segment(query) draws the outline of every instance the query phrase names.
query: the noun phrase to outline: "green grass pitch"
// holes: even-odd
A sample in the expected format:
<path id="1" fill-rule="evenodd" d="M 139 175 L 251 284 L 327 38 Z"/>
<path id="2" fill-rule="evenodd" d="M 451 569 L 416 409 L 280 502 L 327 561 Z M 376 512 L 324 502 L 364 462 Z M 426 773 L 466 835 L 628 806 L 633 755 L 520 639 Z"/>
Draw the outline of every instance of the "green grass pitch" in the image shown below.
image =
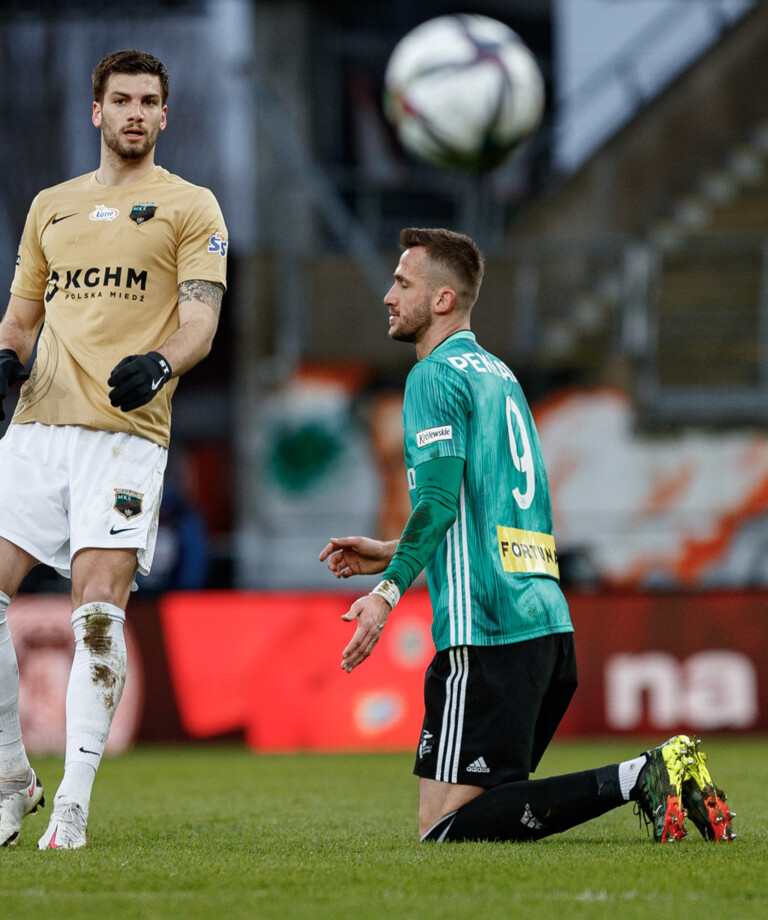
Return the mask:
<path id="1" fill-rule="evenodd" d="M 0 850 L 0 900 L 3 916 L 15 920 L 156 920 L 238 920 L 242 918 L 400 920 L 495 920 L 499 918 L 591 918 L 708 917 L 767 918 L 768 910 L 768 740 L 704 740 L 711 772 L 725 789 L 736 813 L 737 841 L 727 844 L 705 844 L 694 828 L 682 844 L 654 845 L 628 805 L 571 831 L 538 843 L 419 845 L 416 832 L 417 787 L 410 754 L 312 755 L 259 756 L 237 747 L 207 746 L 141 749 L 104 761 L 94 791 L 87 849 L 67 852 L 38 852 L 35 841 L 45 828 L 49 807 L 26 819 L 18 847 Z M 625 739 L 611 743 L 557 742 L 546 755 L 538 776 L 584 769 L 634 756 L 644 747 Z M 51 799 L 63 770 L 60 759 L 38 759 L 35 764 Z"/>

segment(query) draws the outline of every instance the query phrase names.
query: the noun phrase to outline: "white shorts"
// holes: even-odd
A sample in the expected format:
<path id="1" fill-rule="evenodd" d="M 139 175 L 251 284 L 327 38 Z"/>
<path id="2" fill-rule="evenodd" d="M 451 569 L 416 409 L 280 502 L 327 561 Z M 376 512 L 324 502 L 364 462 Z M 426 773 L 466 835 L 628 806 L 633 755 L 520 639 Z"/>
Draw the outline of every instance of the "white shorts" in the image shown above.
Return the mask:
<path id="1" fill-rule="evenodd" d="M 0 535 L 66 577 L 70 577 L 72 557 L 80 550 L 86 548 L 133 548 L 137 549 L 138 571 L 145 575 L 149 573 L 156 541 L 163 480 L 167 459 L 166 449 L 144 438 L 122 432 L 109 432 L 74 426 L 52 426 L 39 423 L 11 424 L 0 442 Z"/>

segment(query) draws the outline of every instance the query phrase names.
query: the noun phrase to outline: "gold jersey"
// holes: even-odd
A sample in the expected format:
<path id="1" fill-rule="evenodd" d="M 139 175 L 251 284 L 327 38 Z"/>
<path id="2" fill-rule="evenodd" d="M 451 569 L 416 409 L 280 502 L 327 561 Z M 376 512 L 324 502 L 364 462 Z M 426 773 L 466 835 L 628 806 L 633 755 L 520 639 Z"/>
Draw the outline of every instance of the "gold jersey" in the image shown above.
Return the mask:
<path id="1" fill-rule="evenodd" d="M 30 208 L 20 246 L 11 292 L 19 297 L 44 303 L 45 313 L 30 379 L 23 385 L 12 423 L 40 422 L 51 425 L 74 425 L 135 434 L 167 447 L 170 435 L 170 403 L 178 378 L 169 381 L 148 404 L 127 413 L 110 405 L 107 381 L 114 366 L 126 356 L 157 350 L 178 327 L 178 284 L 199 279 L 225 286 L 228 237 L 221 211 L 212 193 L 157 166 L 150 174 L 128 185 L 105 186 L 98 183 L 93 172 L 40 192 Z"/>

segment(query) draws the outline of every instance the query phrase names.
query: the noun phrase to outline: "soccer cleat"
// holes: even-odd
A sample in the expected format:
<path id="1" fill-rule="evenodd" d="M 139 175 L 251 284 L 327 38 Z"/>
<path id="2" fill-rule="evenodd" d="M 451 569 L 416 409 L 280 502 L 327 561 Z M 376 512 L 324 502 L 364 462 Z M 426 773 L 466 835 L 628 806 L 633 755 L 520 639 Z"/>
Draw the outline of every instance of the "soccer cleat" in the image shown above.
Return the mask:
<path id="1" fill-rule="evenodd" d="M 737 836 L 732 830 L 731 821 L 736 815 L 730 811 L 724 791 L 714 783 L 706 765 L 707 755 L 698 748 L 700 741 L 696 739 L 688 739 L 686 762 L 686 775 L 682 788 L 683 803 L 692 822 L 707 841 L 731 841 Z"/>
<path id="2" fill-rule="evenodd" d="M 658 747 L 646 752 L 647 761 L 639 775 L 635 793 L 638 804 L 648 824 L 652 826 L 654 842 L 663 843 L 681 840 L 686 836 L 685 823 L 686 814 L 682 804 L 682 786 L 686 773 L 686 757 L 690 740 L 687 736 L 679 734 Z"/>
<path id="3" fill-rule="evenodd" d="M 45 802 L 42 784 L 33 770 L 30 782 L 24 788 L 12 793 L 0 794 L 0 846 L 17 845 L 22 822 L 27 815 L 36 813 L 38 806 L 44 806 Z"/>
<path id="4" fill-rule="evenodd" d="M 87 842 L 87 817 L 79 805 L 73 803 L 55 806 L 51 816 L 47 830 L 38 841 L 38 849 L 77 849 L 85 846 Z"/>

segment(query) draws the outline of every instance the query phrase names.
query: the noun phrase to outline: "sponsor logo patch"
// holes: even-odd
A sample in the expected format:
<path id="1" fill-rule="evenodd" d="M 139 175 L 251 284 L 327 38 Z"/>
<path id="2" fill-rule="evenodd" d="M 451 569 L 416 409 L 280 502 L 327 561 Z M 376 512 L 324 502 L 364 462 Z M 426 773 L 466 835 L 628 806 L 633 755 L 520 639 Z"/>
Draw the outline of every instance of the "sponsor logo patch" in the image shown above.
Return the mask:
<path id="1" fill-rule="evenodd" d="M 226 256 L 228 247 L 228 241 L 219 231 L 210 237 L 208 243 L 207 252 L 212 253 L 217 253 L 224 257 Z"/>
<path id="2" fill-rule="evenodd" d="M 108 207 L 104 204 L 100 204 L 95 206 L 94 210 L 89 215 L 89 220 L 94 221 L 111 221 L 115 219 L 119 216 L 119 209 Z"/>
<path id="3" fill-rule="evenodd" d="M 143 494 L 128 490 L 119 490 L 115 489 L 115 496 L 114 509 L 127 520 L 129 520 L 143 512 Z"/>
<path id="4" fill-rule="evenodd" d="M 417 448 L 422 448 L 436 441 L 452 440 L 452 425 L 445 425 L 428 429 L 421 431 L 416 434 L 416 442 Z"/>
<path id="5" fill-rule="evenodd" d="M 121 298 L 144 301 L 144 294 L 136 291 L 145 292 L 149 275 L 146 269 L 137 269 L 130 266 L 109 266 L 93 267 L 69 268 L 61 277 L 56 270 L 52 270 L 47 282 L 48 288 L 45 295 L 46 302 L 50 302 L 59 290 L 63 291 L 66 299 L 91 299 L 104 296 L 107 290 L 109 298 Z M 133 289 L 130 294 L 120 288 Z"/>
<path id="6" fill-rule="evenodd" d="M 545 574 L 559 579 L 559 565 L 554 539 L 551 535 L 538 532 L 532 532 L 508 527 L 498 526 L 497 531 L 499 550 L 502 566 L 506 572 Z"/>
<path id="7" fill-rule="evenodd" d="M 129 215 L 129 219 L 140 225 L 154 217 L 157 211 L 158 205 L 154 203 L 139 203 L 134 205 Z"/>

